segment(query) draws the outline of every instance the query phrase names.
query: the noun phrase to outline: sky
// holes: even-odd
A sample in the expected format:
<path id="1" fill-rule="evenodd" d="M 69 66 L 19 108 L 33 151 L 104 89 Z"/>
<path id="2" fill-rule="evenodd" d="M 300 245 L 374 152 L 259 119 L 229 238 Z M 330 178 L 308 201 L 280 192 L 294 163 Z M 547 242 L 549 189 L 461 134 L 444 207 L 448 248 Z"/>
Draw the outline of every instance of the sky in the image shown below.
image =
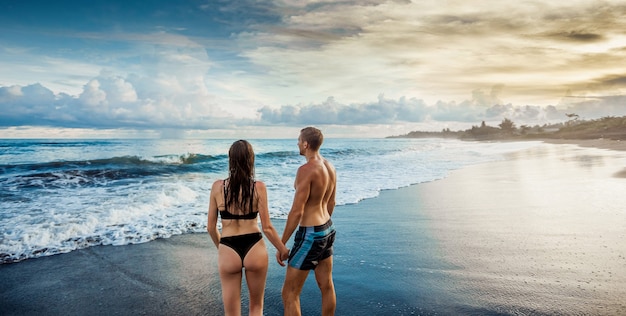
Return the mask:
<path id="1" fill-rule="evenodd" d="M 582 119 L 626 115 L 626 11 L 626 1 L 579 0 L 555 1 L 448 0 L 390 1 L 366 0 L 323 1 L 201 0 L 72 0 L 45 1 L 0 0 L 0 138 L 162 137 L 171 138 L 293 138 L 303 126 L 316 125 L 329 137 L 382 137 L 415 131 L 462 130 L 485 123 L 495 126 L 506 117 L 520 127 L 568 121 L 567 113 L 575 113 Z"/>

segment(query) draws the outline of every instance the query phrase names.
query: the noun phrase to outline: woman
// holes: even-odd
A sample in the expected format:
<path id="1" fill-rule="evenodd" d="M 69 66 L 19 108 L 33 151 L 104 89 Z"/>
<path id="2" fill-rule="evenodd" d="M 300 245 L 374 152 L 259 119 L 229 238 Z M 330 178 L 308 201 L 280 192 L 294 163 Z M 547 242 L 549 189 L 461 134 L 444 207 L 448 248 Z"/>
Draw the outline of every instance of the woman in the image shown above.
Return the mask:
<path id="1" fill-rule="evenodd" d="M 244 140 L 239 140 L 232 144 L 229 151 L 229 177 L 224 180 L 216 180 L 212 186 L 208 214 L 208 231 L 214 243 L 218 249 L 218 266 L 222 287 L 222 297 L 226 315 L 241 315 L 241 291 L 242 271 L 244 267 L 247 285 L 249 289 L 249 315 L 263 315 L 264 292 L 268 265 L 268 253 L 257 222 L 257 215 L 260 219 L 263 232 L 280 253 L 288 253 L 288 249 L 282 242 L 277 232 L 270 222 L 266 187 L 263 182 L 254 180 L 254 154 L 251 144 Z M 220 233 L 217 228 L 218 212 L 221 218 L 222 228 Z"/>

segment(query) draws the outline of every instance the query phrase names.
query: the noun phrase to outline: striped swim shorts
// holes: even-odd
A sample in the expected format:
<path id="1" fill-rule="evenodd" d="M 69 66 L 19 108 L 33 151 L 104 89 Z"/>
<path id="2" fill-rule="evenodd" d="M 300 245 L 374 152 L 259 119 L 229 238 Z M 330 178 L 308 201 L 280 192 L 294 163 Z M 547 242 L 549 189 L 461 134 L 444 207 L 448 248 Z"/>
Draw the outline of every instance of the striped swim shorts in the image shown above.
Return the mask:
<path id="1" fill-rule="evenodd" d="M 300 227 L 295 236 L 294 244 L 290 253 L 288 262 L 289 266 L 302 270 L 308 270 L 315 269 L 319 261 L 327 258 L 333 255 L 333 245 L 335 238 L 335 228 L 330 218 L 327 223 L 317 226 L 310 226 Z"/>

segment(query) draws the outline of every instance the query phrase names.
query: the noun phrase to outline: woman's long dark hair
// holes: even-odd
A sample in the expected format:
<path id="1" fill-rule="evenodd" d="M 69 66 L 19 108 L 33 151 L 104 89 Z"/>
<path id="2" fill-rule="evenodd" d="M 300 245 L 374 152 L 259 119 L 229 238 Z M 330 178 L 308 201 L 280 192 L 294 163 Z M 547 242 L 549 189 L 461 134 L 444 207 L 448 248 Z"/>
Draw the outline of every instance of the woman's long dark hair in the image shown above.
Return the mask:
<path id="1" fill-rule="evenodd" d="M 225 200 L 227 205 L 235 205 L 246 214 L 253 211 L 251 208 L 253 198 L 253 192 L 252 187 L 254 184 L 254 164 L 255 158 L 253 149 L 250 143 L 244 140 L 238 140 L 231 145 L 229 152 L 229 179 L 226 190 Z"/>

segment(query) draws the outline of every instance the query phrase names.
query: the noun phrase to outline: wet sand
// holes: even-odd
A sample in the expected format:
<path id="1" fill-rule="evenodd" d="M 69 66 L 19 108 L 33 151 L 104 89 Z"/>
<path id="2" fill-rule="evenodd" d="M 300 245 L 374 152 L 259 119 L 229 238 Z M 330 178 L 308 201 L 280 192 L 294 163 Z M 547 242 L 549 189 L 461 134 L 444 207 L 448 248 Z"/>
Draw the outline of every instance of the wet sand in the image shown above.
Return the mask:
<path id="1" fill-rule="evenodd" d="M 543 144 L 534 149 L 511 155 L 504 161 L 477 165 L 455 171 L 447 179 L 384 192 L 377 198 L 337 208 L 333 220 L 337 229 L 334 277 L 338 300 L 336 315 L 626 315 L 626 224 L 623 197 L 626 181 L 620 174 L 626 167 L 625 152 L 580 147 L 564 144 Z M 137 245 L 93 247 L 65 254 L 0 265 L 0 315 L 223 315 L 215 249 L 207 234 L 189 234 Z M 272 261 L 274 250 L 270 249 L 270 266 L 266 294 L 266 315 L 282 315 L 280 288 L 284 279 L 284 269 Z M 319 315 L 320 298 L 312 275 L 305 285 L 302 296 L 303 315 Z M 281 230 L 285 221 L 275 220 L 275 226 Z"/>
<path id="2" fill-rule="evenodd" d="M 439 242 L 445 261 L 459 268 L 449 272 L 450 279 L 455 281 L 454 294 L 476 306 L 507 314 L 572 315 L 626 315 L 626 309 L 626 236 L 626 213 L 623 195 L 626 190 L 626 179 L 621 175 L 626 167 L 626 155 L 622 152 L 579 147 L 565 144 L 543 146 L 509 156 L 506 161 L 474 166 L 453 172 L 449 178 L 424 185 L 418 191 L 419 210 L 432 219 L 434 235 Z"/>
<path id="3" fill-rule="evenodd" d="M 626 141 L 615 140 L 607 139 L 594 139 L 580 140 L 558 139 L 545 139 L 544 142 L 554 144 L 573 144 L 578 145 L 582 147 L 592 147 L 596 148 L 622 151 L 626 151 Z"/>

